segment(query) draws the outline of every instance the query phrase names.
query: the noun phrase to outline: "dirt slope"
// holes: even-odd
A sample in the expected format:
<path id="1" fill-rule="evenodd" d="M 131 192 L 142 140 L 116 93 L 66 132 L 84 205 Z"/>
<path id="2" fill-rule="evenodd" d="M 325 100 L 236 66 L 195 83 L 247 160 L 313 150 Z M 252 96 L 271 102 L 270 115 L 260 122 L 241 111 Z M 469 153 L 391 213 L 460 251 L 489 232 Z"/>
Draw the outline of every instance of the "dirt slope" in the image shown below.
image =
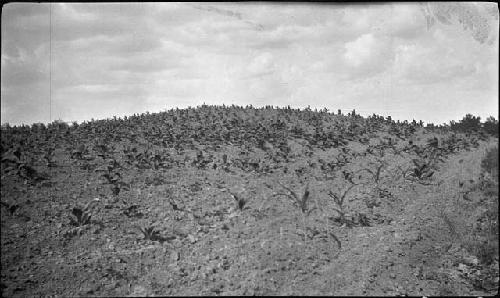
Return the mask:
<path id="1" fill-rule="evenodd" d="M 186 141 L 187 137 L 169 151 L 159 151 L 159 144 L 132 142 L 124 138 L 107 147 L 98 143 L 87 151 L 76 149 L 78 142 L 58 143 L 47 163 L 31 161 L 36 173 L 49 173 L 50 179 L 34 179 L 22 162 L 16 173 L 10 165 L 15 158 L 5 153 L 2 158 L 1 259 L 1 286 L 3 297 L 21 297 L 39 295 L 73 296 L 236 295 L 494 295 L 498 289 L 498 247 L 498 237 L 489 240 L 482 235 L 484 214 L 498 209 L 498 181 L 489 196 L 481 165 L 487 149 L 498 145 L 498 139 L 490 138 L 471 149 L 469 145 L 446 156 L 427 180 L 406 176 L 405 168 L 416 170 L 424 153 L 403 150 L 407 145 L 402 132 L 396 144 L 384 142 L 387 133 L 367 133 L 357 136 L 346 131 L 344 136 L 315 137 L 309 143 L 300 135 L 267 142 L 257 148 L 214 140 L 215 147 Z M 417 149 L 426 148 L 425 140 L 434 135 L 420 133 Z M 73 222 L 76 215 L 86 210 L 92 217 Z M 81 138 L 93 138 L 94 128 L 90 134 L 79 133 Z M 498 213 L 491 215 L 498 230 Z M 329 146 L 323 144 L 334 140 L 340 144 Z M 112 130 L 114 138 L 119 139 L 118 131 Z M 461 144 L 455 138 L 450 145 Z"/>
<path id="2" fill-rule="evenodd" d="M 446 206 L 456 204 L 455 197 L 449 190 L 457 189 L 457 179 L 465 180 L 464 173 L 471 172 L 474 177 L 479 177 L 479 162 L 478 153 L 485 147 L 481 147 L 477 152 L 465 152 L 450 158 L 441 168 L 437 180 L 445 180 L 438 186 L 427 186 L 416 184 L 409 186 L 398 194 L 403 199 L 404 210 L 397 213 L 394 220 L 387 226 L 365 227 L 350 230 L 342 250 L 337 259 L 297 287 L 295 294 L 304 295 L 392 295 L 426 296 L 439 295 L 474 295 L 482 296 L 496 294 L 498 289 L 492 284 L 489 289 L 478 289 L 464 273 L 474 270 L 475 257 L 471 255 L 460 246 L 459 241 L 448 228 L 440 213 Z M 491 265 L 490 279 L 498 281 L 498 263 Z M 465 260 L 472 260 L 472 264 L 467 264 Z M 463 160 L 461 165 L 457 167 L 459 160 Z"/>

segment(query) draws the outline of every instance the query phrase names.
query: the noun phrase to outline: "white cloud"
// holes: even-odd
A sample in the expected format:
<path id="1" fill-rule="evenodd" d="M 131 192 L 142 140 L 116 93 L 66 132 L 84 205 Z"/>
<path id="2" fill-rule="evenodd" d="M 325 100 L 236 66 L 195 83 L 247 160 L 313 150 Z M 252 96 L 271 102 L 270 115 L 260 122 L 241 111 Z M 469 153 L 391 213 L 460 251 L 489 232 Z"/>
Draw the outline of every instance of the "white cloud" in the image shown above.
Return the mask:
<path id="1" fill-rule="evenodd" d="M 384 71 L 390 66 L 393 55 L 392 45 L 389 38 L 381 35 L 376 35 L 372 33 L 368 33 L 362 35 L 353 41 L 349 42 L 345 44 L 345 51 L 343 57 L 348 67 L 346 70 L 347 78 L 362 77 L 368 77 Z"/>
<path id="2" fill-rule="evenodd" d="M 265 52 L 255 57 L 248 66 L 248 70 L 251 76 L 260 76 L 268 74 L 271 74 L 274 70 L 273 56 L 270 52 Z"/>
<path id="3" fill-rule="evenodd" d="M 442 84 L 447 82 L 451 84 L 459 79 L 467 78 L 472 81 L 480 69 L 477 67 L 481 64 L 481 52 L 486 53 L 478 46 L 474 45 L 461 44 L 457 43 L 457 39 L 453 38 L 452 33 L 437 29 L 432 34 L 435 43 L 422 44 L 424 43 L 401 44 L 396 48 L 395 67 L 395 74 L 406 84 Z M 489 61 L 494 58 L 490 56 Z"/>
<path id="4" fill-rule="evenodd" d="M 365 34 L 361 36 L 355 40 L 351 42 L 346 43 L 345 48 L 346 48 L 346 52 L 344 56 L 348 64 L 353 65 L 351 66 L 358 67 L 367 62 L 371 57 L 373 52 L 376 45 L 376 40 L 370 32 L 369 34 Z"/>
<path id="5" fill-rule="evenodd" d="M 408 118 L 414 110 L 422 114 L 436 95 L 441 97 L 431 112 L 448 117 L 443 107 L 450 102 L 461 102 L 460 107 L 470 108 L 468 96 L 473 96 L 482 107 L 491 106 L 490 102 L 497 101 L 498 61 L 498 33 L 492 43 L 478 44 L 470 34 L 459 26 L 436 25 L 428 31 L 418 4 L 340 5 L 237 3 L 192 4 L 178 3 L 143 3 L 79 4 L 53 4 L 52 37 L 52 81 L 53 117 L 71 120 L 113 116 L 177 106 L 196 105 L 204 101 L 208 103 L 266 104 L 339 108 L 355 108 L 359 111 L 408 107 Z M 48 4 L 15 4 L 5 5 L 2 17 L 2 120 L 11 122 L 48 121 L 49 35 Z M 445 93 L 449 89 L 457 90 L 453 97 Z M 430 98 L 417 100 L 421 95 Z"/>
<path id="6" fill-rule="evenodd" d="M 409 3 L 400 3 L 396 4 L 392 4 L 390 8 L 387 12 L 388 16 L 387 23 L 384 28 L 387 28 L 387 35 L 404 39 L 409 40 L 415 38 L 425 30 L 426 26 L 425 19 L 420 11 L 419 4 L 415 3 L 407 4 Z"/>

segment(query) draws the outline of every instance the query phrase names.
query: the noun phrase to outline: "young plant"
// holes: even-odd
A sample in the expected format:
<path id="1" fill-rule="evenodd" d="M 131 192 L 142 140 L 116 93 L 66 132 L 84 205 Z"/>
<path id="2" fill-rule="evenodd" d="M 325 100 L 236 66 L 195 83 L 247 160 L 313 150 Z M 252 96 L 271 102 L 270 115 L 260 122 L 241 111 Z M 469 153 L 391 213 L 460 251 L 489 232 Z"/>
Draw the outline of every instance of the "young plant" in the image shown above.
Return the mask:
<path id="1" fill-rule="evenodd" d="M 100 200 L 98 199 L 94 199 L 94 200 L 88 203 L 84 206 L 83 207 L 79 206 L 72 209 L 71 214 L 72 216 L 69 217 L 70 221 L 71 224 L 77 227 L 81 227 L 85 225 L 89 224 L 92 216 L 91 212 L 96 203 Z"/>
<path id="2" fill-rule="evenodd" d="M 374 170 L 372 170 L 368 168 L 364 168 L 360 170 L 356 171 L 358 172 L 365 171 L 371 174 L 374 182 L 378 187 L 381 178 L 381 174 L 384 168 L 387 164 L 383 161 L 379 159 L 378 162 L 378 164 Z"/>
<path id="3" fill-rule="evenodd" d="M 114 170 L 115 168 L 119 166 L 119 165 L 114 159 L 107 167 L 104 171 L 106 172 L 100 176 L 104 178 L 107 180 L 107 184 L 111 184 L 111 188 L 112 192 L 114 195 L 118 195 L 122 189 L 129 190 L 130 188 L 128 184 L 124 182 L 123 182 L 121 174 L 119 172 Z"/>
<path id="4" fill-rule="evenodd" d="M 228 191 L 236 202 L 238 206 L 239 210 L 243 210 L 247 202 L 247 200 L 246 199 L 242 197 L 237 195 L 230 191 Z"/>
<path id="5" fill-rule="evenodd" d="M 89 223 L 90 223 L 91 215 L 92 217 L 91 213 L 77 207 L 72 208 L 72 215 L 74 215 L 70 217 L 70 221 L 72 225 L 79 227 L 83 226 Z"/>
<path id="6" fill-rule="evenodd" d="M 163 242 L 167 239 L 162 236 L 161 236 L 159 231 L 156 230 L 154 226 L 150 225 L 146 226 L 138 226 L 138 228 L 143 235 L 144 236 L 144 240 L 148 240 L 155 241 Z"/>
<path id="7" fill-rule="evenodd" d="M 82 159 L 83 155 L 86 151 L 85 145 L 84 144 L 80 144 L 77 149 L 71 151 L 71 156 L 69 157 L 76 159 Z"/>
<path id="8" fill-rule="evenodd" d="M 351 184 L 348 188 L 341 193 L 335 193 L 331 191 L 330 190 L 328 194 L 333 200 L 337 207 L 334 207 L 333 210 L 337 212 L 339 215 L 339 219 L 341 223 L 346 224 L 348 223 L 346 219 L 346 197 L 350 190 L 355 186 L 357 186 L 355 184 Z"/>
<path id="9" fill-rule="evenodd" d="M 432 167 L 431 160 L 426 161 L 428 160 L 421 159 L 421 160 L 417 159 L 413 159 L 414 167 L 412 170 L 411 175 L 421 180 L 428 178 L 429 178 L 435 173 L 432 169 Z"/>
<path id="10" fill-rule="evenodd" d="M 24 163 L 20 163 L 18 166 L 17 171 L 18 175 L 22 178 L 26 179 L 27 181 L 38 182 L 48 179 L 45 174 L 41 174 L 37 172 L 34 168 Z"/>
<path id="11" fill-rule="evenodd" d="M 279 195 L 285 196 L 292 200 L 295 206 L 297 206 L 301 211 L 303 229 L 303 233 L 304 241 L 305 242 L 307 238 L 306 221 L 306 216 L 310 215 L 310 213 L 318 207 L 309 208 L 308 203 L 310 199 L 309 182 L 307 182 L 306 186 L 302 195 L 300 195 L 291 189 L 278 182 L 279 185 L 288 192 L 282 193 L 276 193 L 275 196 L 281 196 Z"/>
<path id="12" fill-rule="evenodd" d="M 286 190 L 289 192 L 285 193 L 279 193 L 275 195 L 283 195 L 291 199 L 294 204 L 299 207 L 299 208 L 303 214 L 305 214 L 309 215 L 312 211 L 316 209 L 316 207 L 309 209 L 308 204 L 310 198 L 309 183 L 310 182 L 307 183 L 303 194 L 301 195 L 297 194 L 296 192 L 289 188 L 278 182 L 278 184 Z"/>
<path id="13" fill-rule="evenodd" d="M 110 156 L 110 150 L 107 146 L 106 144 L 102 143 L 101 144 L 97 144 L 94 146 L 94 150 L 97 152 L 97 156 L 101 157 L 104 161 L 105 160 Z"/>

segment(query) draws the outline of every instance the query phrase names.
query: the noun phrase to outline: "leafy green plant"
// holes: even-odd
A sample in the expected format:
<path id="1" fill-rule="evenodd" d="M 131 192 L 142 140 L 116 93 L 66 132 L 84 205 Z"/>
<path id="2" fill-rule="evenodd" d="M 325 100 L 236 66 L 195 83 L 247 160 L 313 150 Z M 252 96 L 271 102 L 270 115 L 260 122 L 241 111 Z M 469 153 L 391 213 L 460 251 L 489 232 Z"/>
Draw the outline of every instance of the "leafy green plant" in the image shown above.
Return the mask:
<path id="1" fill-rule="evenodd" d="M 84 144 L 80 144 L 76 149 L 72 150 L 71 149 L 70 156 L 73 159 L 82 159 L 84 153 L 85 155 L 86 151 L 86 148 Z"/>
<path id="2" fill-rule="evenodd" d="M 72 210 L 72 215 L 73 215 L 70 219 L 71 224 L 75 226 L 79 226 L 79 227 L 87 224 L 90 223 L 91 215 L 92 217 L 91 213 L 81 209 L 75 206 Z"/>
<path id="3" fill-rule="evenodd" d="M 309 187 L 309 182 L 307 182 L 306 186 L 302 195 L 300 195 L 296 192 L 288 187 L 278 182 L 279 185 L 284 188 L 287 192 L 283 193 L 279 193 L 275 194 L 275 196 L 279 196 L 280 195 L 285 196 L 292 200 L 293 203 L 300 209 L 303 214 L 307 214 L 308 215 L 317 208 L 316 207 L 310 208 L 309 207 L 310 194 Z"/>
<path id="4" fill-rule="evenodd" d="M 104 161 L 105 160 L 109 158 L 111 153 L 112 153 L 110 149 L 106 143 L 97 141 L 94 147 L 94 149 L 97 153 L 97 156 L 101 157 Z"/>
<path id="5" fill-rule="evenodd" d="M 155 228 L 151 226 L 147 227 L 139 227 L 140 232 L 141 231 L 143 235 L 145 240 L 152 240 L 155 236 L 159 234 L 159 232 L 155 230 Z"/>
<path id="6" fill-rule="evenodd" d="M 346 188 L 344 191 L 338 192 L 329 191 L 328 194 L 333 200 L 336 205 L 337 206 L 332 209 L 335 211 L 339 214 L 339 221 L 343 224 L 348 224 L 348 222 L 346 216 L 347 211 L 346 209 L 346 205 L 347 201 L 346 198 L 348 193 L 357 185 L 353 184 L 352 184 Z"/>
<path id="7" fill-rule="evenodd" d="M 309 186 L 309 182 L 307 182 L 304 191 L 302 195 L 299 194 L 293 190 L 279 182 L 276 182 L 287 192 L 279 193 L 275 193 L 274 196 L 284 196 L 290 199 L 292 202 L 301 212 L 303 231 L 303 238 L 305 242 L 308 237 L 307 235 L 306 222 L 306 216 L 310 215 L 311 212 L 317 209 L 317 205 L 312 208 L 309 208 L 310 195 Z M 269 187 L 272 188 L 269 184 L 265 184 Z"/>
<path id="8" fill-rule="evenodd" d="M 17 168 L 17 172 L 20 177 L 32 182 L 39 182 L 45 180 L 49 179 L 48 178 L 45 174 L 40 173 L 31 166 L 30 166 L 25 163 L 20 163 Z"/>
<path id="9" fill-rule="evenodd" d="M 114 195 L 118 195 L 122 189 L 129 190 L 130 188 L 129 184 L 125 183 L 122 178 L 122 176 L 119 171 L 114 170 L 119 167 L 121 166 L 114 159 L 110 161 L 110 163 L 103 169 L 98 169 L 95 171 L 102 171 L 106 172 L 100 176 L 104 178 L 105 178 L 107 184 L 111 184 L 111 188 L 112 192 Z"/>
<path id="10" fill-rule="evenodd" d="M 243 210 L 247 202 L 247 200 L 240 195 L 236 195 L 236 194 L 230 191 L 228 191 L 236 202 L 238 206 L 239 210 Z"/>
<path id="11" fill-rule="evenodd" d="M 425 149 L 416 152 L 419 157 L 418 159 L 412 159 L 413 164 L 413 168 L 410 168 L 409 176 L 411 176 L 419 180 L 420 183 L 432 177 L 436 170 L 438 169 L 437 164 L 440 162 L 444 162 L 441 151 L 437 149 L 433 149 L 429 150 Z"/>
<path id="12" fill-rule="evenodd" d="M 94 200 L 88 203 L 84 206 L 73 207 L 71 211 L 70 222 L 73 226 L 80 227 L 89 224 L 92 216 L 92 210 L 95 206 L 99 200 L 98 199 L 94 199 Z"/>
<path id="13" fill-rule="evenodd" d="M 365 171 L 372 175 L 373 180 L 376 185 L 378 186 L 381 178 L 381 174 L 385 166 L 386 168 L 387 164 L 387 163 L 380 159 L 377 160 L 378 163 L 373 170 L 369 168 L 363 168 L 355 172 L 358 173 L 362 171 Z"/>
<path id="14" fill-rule="evenodd" d="M 434 174 L 434 170 L 432 169 L 432 165 L 431 161 L 420 159 L 413 159 L 412 161 L 414 165 L 414 168 L 413 168 L 411 173 L 410 174 L 414 177 L 419 178 L 417 179 L 422 180 L 428 178 L 429 178 Z"/>
<path id="15" fill-rule="evenodd" d="M 146 240 L 163 242 L 167 240 L 166 238 L 160 235 L 160 233 L 154 226 L 150 225 L 145 225 L 147 226 L 138 226 L 139 231 L 141 232 L 144 237 L 143 239 Z"/>

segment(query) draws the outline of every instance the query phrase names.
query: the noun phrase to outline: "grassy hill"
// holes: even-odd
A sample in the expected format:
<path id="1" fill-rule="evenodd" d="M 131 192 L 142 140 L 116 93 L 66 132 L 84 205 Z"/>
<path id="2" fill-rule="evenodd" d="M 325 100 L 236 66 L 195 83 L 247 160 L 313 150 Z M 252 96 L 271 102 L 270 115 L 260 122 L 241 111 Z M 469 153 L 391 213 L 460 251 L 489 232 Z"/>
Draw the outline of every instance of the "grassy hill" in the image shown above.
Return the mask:
<path id="1" fill-rule="evenodd" d="M 182 295 L 489 295 L 498 290 L 498 156 L 498 138 L 479 130 L 465 133 L 445 127 L 424 127 L 418 122 L 398 122 L 376 115 L 365 118 L 353 113 L 346 115 L 318 111 L 268 107 L 205 106 L 67 125 L 58 121 L 45 126 L 2 127 L 1 144 L 1 202 L 2 296 L 51 295 L 67 296 Z"/>

